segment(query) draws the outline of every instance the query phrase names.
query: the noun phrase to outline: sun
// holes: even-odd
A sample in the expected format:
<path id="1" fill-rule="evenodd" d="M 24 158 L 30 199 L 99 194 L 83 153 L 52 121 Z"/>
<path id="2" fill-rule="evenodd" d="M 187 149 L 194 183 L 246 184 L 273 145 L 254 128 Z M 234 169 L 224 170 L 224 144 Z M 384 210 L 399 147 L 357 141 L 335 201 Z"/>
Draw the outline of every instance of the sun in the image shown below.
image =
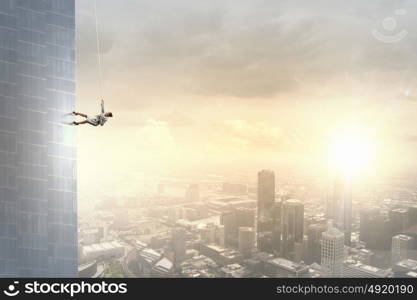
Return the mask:
<path id="1" fill-rule="evenodd" d="M 335 171 L 348 176 L 357 176 L 371 171 L 375 161 L 377 149 L 374 138 L 370 132 L 366 130 L 357 128 L 350 127 L 339 131 L 337 133 L 331 140 L 328 157 L 330 162 L 331 168 Z"/>

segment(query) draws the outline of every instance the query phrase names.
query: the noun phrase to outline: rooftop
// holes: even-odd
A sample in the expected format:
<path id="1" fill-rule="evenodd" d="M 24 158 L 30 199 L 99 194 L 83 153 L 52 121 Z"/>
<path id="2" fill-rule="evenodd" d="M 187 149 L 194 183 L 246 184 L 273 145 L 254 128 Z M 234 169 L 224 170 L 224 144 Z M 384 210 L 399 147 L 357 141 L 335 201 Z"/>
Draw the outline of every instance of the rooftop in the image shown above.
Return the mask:
<path id="1" fill-rule="evenodd" d="M 306 267 L 305 266 L 289 260 L 282 258 L 276 258 L 268 261 L 269 263 L 281 268 L 291 271 L 297 271 L 302 269 Z"/>
<path id="2" fill-rule="evenodd" d="M 83 247 L 83 251 L 86 253 L 91 252 L 102 251 L 106 251 L 116 249 L 124 248 L 122 244 L 120 242 L 116 241 L 111 241 L 113 242 L 107 242 L 85 246 Z"/>
<path id="3" fill-rule="evenodd" d="M 168 272 L 173 268 L 173 264 L 169 259 L 164 257 L 165 258 L 163 258 L 155 264 L 155 267 L 161 270 L 167 271 Z"/>
<path id="4" fill-rule="evenodd" d="M 147 249 L 142 250 L 139 255 L 141 257 L 149 263 L 152 264 L 159 260 L 160 259 L 162 255 L 158 252 L 150 248 L 145 248 Z"/>
<path id="5" fill-rule="evenodd" d="M 406 259 L 397 263 L 397 267 L 398 266 L 414 270 L 417 270 L 417 261 L 412 259 Z"/>
<path id="6" fill-rule="evenodd" d="M 417 278 L 417 272 L 409 271 L 411 272 L 406 273 L 406 275 L 413 278 Z"/>
<path id="7" fill-rule="evenodd" d="M 413 237 L 403 234 L 400 234 L 395 236 L 392 238 L 396 238 L 404 241 L 409 241 L 413 239 Z"/>
<path id="8" fill-rule="evenodd" d="M 388 269 L 382 269 L 368 265 L 358 262 L 351 264 L 346 264 L 344 270 L 344 276 L 347 277 L 376 277 L 383 278 L 388 277 L 391 275 L 391 271 Z"/>

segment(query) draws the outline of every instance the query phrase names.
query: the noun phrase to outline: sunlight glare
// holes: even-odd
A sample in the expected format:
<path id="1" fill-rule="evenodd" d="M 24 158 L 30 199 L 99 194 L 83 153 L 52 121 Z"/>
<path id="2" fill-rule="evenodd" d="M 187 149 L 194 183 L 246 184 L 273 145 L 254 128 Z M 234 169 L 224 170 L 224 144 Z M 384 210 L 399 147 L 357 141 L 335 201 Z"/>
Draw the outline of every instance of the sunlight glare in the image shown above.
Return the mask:
<path id="1" fill-rule="evenodd" d="M 371 135 L 362 130 L 354 128 L 349 128 L 339 132 L 332 140 L 330 147 L 330 151 L 329 155 L 331 167 L 336 171 L 344 173 L 346 175 L 353 176 L 357 176 L 365 172 L 369 171 L 375 159 L 376 151 L 376 147 Z"/>

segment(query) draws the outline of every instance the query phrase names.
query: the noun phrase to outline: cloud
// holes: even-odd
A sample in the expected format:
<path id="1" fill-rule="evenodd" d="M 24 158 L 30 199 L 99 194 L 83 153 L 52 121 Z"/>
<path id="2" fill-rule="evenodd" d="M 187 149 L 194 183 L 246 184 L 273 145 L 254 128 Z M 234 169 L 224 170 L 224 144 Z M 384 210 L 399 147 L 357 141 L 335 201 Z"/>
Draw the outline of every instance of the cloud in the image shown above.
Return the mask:
<path id="1" fill-rule="evenodd" d="M 142 149 L 144 148 L 148 150 L 155 151 L 159 151 L 164 152 L 164 149 L 169 149 L 174 144 L 174 139 L 168 126 L 165 122 L 163 122 L 152 120 L 148 120 L 145 125 L 138 132 L 137 138 L 139 139 L 138 144 L 138 149 Z"/>
<path id="2" fill-rule="evenodd" d="M 186 114 L 176 111 L 168 113 L 164 114 L 163 114 L 156 120 L 161 121 L 166 123 L 170 126 L 175 127 L 180 127 L 189 126 L 193 124 L 194 123 L 192 119 L 187 116 Z"/>
<path id="3" fill-rule="evenodd" d="M 214 125 L 213 135 L 211 137 L 210 143 L 217 146 L 220 152 L 224 150 L 234 152 L 237 154 L 248 153 L 259 153 L 283 151 L 285 147 L 286 142 L 281 128 L 264 122 L 260 122 L 235 119 L 237 120 L 228 120 Z"/>
<path id="4" fill-rule="evenodd" d="M 287 95 L 299 92 L 319 93 L 329 81 L 343 81 L 347 73 L 358 85 L 363 80 L 380 82 L 384 80 L 384 73 L 394 73 L 393 85 L 403 79 L 398 76 L 406 67 L 415 74 L 416 60 L 416 38 L 411 29 L 415 27 L 413 22 L 415 4 L 409 1 L 396 2 L 386 1 L 356 1 L 337 5 L 331 1 L 318 0 L 313 4 L 309 1 L 212 1 L 208 3 L 183 0 L 173 2 L 144 0 L 138 1 L 126 0 L 122 2 L 100 1 L 99 9 L 101 24 L 106 78 L 108 83 L 118 89 L 113 94 L 121 94 L 119 80 L 126 86 L 136 85 L 142 94 L 163 94 L 158 100 L 148 97 L 148 101 L 162 101 L 167 96 L 163 93 L 197 94 L 205 96 L 229 96 L 252 102 L 262 98 L 269 101 L 276 95 Z M 392 15 L 399 6 L 407 10 L 407 16 L 398 17 L 398 24 L 410 31 L 407 39 L 394 45 L 385 44 L 378 41 L 371 35 L 371 30 L 380 27 L 384 17 Z M 91 9 L 86 3 L 81 3 L 79 21 L 80 61 L 91 55 L 93 47 L 93 17 Z M 134 100 L 127 96 L 120 100 L 127 105 Z M 155 85 L 166 87 L 155 92 Z M 91 70 L 95 62 L 91 61 L 88 68 Z"/>

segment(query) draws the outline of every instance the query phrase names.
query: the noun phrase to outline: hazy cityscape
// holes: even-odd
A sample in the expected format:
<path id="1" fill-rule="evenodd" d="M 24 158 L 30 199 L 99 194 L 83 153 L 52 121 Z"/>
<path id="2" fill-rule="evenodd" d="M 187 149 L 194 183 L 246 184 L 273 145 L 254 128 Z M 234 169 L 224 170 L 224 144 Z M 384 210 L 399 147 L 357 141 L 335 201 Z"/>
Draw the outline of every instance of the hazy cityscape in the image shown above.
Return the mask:
<path id="1" fill-rule="evenodd" d="M 366 278 L 417 277 L 417 209 L 416 184 L 391 177 L 388 182 L 378 181 L 373 184 L 357 186 L 339 178 L 333 182 L 294 174 L 290 176 L 269 170 L 262 170 L 254 176 L 235 176 L 232 182 L 219 175 L 211 175 L 194 183 L 168 178 L 143 183 L 143 195 L 121 199 L 111 199 L 100 201 L 90 209 L 80 213 L 79 230 L 79 276 L 154 277 L 184 277 L 191 278 L 294 277 L 307 278 L 330 277 L 361 277 Z"/>

